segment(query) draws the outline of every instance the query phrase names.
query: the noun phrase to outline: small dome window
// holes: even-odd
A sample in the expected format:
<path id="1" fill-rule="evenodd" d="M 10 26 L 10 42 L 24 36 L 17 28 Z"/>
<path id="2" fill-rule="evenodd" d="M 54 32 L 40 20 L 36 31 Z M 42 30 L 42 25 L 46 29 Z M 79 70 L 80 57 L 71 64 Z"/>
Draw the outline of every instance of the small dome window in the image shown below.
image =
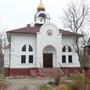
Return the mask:
<path id="1" fill-rule="evenodd" d="M 47 17 L 44 13 L 42 13 L 38 15 L 40 16 L 38 17 L 46 18 Z"/>

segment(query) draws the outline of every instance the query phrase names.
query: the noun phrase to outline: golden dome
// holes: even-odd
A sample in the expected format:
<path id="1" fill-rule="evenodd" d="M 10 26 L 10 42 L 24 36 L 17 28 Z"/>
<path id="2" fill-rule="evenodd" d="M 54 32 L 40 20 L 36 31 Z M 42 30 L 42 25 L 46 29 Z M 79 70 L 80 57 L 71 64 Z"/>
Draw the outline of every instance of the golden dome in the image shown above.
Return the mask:
<path id="1" fill-rule="evenodd" d="M 42 0 L 40 0 L 40 2 L 37 8 L 37 11 L 45 11 L 45 8 L 42 2 Z"/>

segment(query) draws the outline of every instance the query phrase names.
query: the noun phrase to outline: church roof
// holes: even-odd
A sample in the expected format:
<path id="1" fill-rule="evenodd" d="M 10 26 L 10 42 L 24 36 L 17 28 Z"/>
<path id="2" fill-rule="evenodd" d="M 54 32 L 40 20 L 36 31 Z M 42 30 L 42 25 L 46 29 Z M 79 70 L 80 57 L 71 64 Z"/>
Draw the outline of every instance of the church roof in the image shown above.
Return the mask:
<path id="1" fill-rule="evenodd" d="M 7 31 L 7 33 L 21 33 L 30 34 L 31 33 L 32 34 L 40 31 L 40 27 L 32 27 L 26 26 L 28 27 L 25 27 L 13 30 Z"/>
<path id="2" fill-rule="evenodd" d="M 35 34 L 40 31 L 40 27 L 34 26 L 35 27 L 30 27 L 30 25 L 26 25 L 28 26 L 26 27 L 21 28 L 8 31 L 6 32 L 9 33 L 18 33 L 31 34 Z M 59 28 L 59 32 L 63 34 L 61 35 L 71 36 L 75 35 L 75 33 L 68 31 L 60 29 Z M 79 34 L 77 35 L 81 36 L 83 35 Z"/>

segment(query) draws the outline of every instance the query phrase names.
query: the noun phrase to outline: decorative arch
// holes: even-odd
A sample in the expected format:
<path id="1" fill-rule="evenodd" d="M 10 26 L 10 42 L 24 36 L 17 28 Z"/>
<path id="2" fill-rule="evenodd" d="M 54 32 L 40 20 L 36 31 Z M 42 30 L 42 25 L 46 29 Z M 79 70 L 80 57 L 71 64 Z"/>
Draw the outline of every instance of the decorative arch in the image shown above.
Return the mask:
<path id="1" fill-rule="evenodd" d="M 48 45 L 43 48 L 43 54 L 44 52 L 44 51 L 55 51 L 56 53 L 56 48 L 55 47 L 51 45 Z M 49 53 L 50 52 L 48 52 L 48 53 Z"/>

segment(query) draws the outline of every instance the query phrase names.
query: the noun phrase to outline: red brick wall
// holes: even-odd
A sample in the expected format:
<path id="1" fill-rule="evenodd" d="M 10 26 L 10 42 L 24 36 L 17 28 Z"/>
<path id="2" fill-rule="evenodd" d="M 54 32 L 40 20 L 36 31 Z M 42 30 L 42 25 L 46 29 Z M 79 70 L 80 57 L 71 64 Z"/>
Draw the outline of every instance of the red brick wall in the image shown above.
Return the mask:
<path id="1" fill-rule="evenodd" d="M 65 72 L 63 73 L 70 74 L 75 74 L 80 73 L 80 68 L 73 67 L 71 68 L 67 67 L 63 67 L 62 70 Z"/>
<path id="2" fill-rule="evenodd" d="M 87 49 L 87 52 L 89 56 L 90 54 L 90 47 L 85 48 Z"/>
<path id="3" fill-rule="evenodd" d="M 60 75 L 60 69 L 58 68 L 41 68 L 43 69 L 37 68 L 33 68 L 21 69 L 23 68 L 13 69 L 6 68 L 4 70 L 5 72 L 5 76 L 8 76 L 6 77 L 11 76 L 38 76 L 42 75 L 42 72 L 45 76 L 46 75 L 52 76 L 53 74 L 53 76 L 59 73 Z M 75 67 L 71 68 L 65 67 L 66 68 L 61 68 L 64 73 L 69 74 L 76 74 L 80 73 L 80 68 L 73 68 Z M 86 68 L 85 71 L 85 75 L 89 77 L 90 77 L 90 68 Z M 46 69 L 46 70 L 45 71 L 45 69 Z M 48 69 L 48 70 L 47 71 L 47 69 Z"/>
<path id="4" fill-rule="evenodd" d="M 8 77 L 9 75 L 10 77 L 9 73 L 10 69 L 8 68 L 4 68 L 4 75 Z"/>
<path id="5" fill-rule="evenodd" d="M 86 51 L 88 59 L 88 67 L 90 67 L 90 47 L 86 47 Z"/>
<path id="6" fill-rule="evenodd" d="M 16 69 L 18 68 L 14 69 L 5 68 L 4 70 L 5 74 L 5 76 L 34 76 L 32 75 L 36 76 L 39 75 L 39 69 L 35 68 L 34 69 L 32 68 L 28 69 L 30 68 L 24 69 L 20 68 Z"/>

